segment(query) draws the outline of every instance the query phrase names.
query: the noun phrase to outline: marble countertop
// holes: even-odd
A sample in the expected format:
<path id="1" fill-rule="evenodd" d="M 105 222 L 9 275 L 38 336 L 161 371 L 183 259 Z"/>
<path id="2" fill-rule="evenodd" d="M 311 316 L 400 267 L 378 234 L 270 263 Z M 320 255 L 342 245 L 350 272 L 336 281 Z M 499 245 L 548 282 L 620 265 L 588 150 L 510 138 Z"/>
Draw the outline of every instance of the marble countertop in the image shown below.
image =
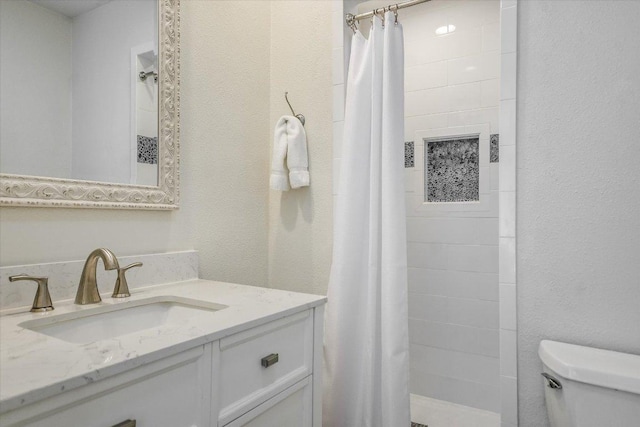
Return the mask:
<path id="1" fill-rule="evenodd" d="M 326 297 L 265 288 L 202 280 L 192 280 L 135 290 L 130 298 L 114 299 L 105 294 L 101 303 L 83 306 L 75 305 L 72 301 L 54 302 L 55 310 L 47 313 L 16 312 L 16 309 L 0 312 L 0 414 L 84 385 L 181 352 L 236 333 L 322 304 L 326 301 Z M 186 298 L 228 306 L 212 314 L 212 322 L 200 322 L 193 318 L 181 323 L 150 328 L 113 338 L 87 344 L 77 344 L 60 340 L 19 326 L 22 322 L 95 308 L 99 306 L 114 305 L 159 296 L 170 296 Z"/>

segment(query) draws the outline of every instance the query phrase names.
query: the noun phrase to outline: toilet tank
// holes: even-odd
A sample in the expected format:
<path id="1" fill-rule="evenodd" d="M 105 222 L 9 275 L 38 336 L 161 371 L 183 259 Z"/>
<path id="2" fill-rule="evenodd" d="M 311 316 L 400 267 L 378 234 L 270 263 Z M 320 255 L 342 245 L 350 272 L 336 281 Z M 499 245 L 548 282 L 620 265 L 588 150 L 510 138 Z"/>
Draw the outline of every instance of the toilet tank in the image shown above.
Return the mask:
<path id="1" fill-rule="evenodd" d="M 543 340 L 540 344 L 538 353 L 543 365 L 545 398 L 549 419 L 552 427 L 612 427 L 640 426 L 640 355 L 628 354 L 552 341 Z"/>

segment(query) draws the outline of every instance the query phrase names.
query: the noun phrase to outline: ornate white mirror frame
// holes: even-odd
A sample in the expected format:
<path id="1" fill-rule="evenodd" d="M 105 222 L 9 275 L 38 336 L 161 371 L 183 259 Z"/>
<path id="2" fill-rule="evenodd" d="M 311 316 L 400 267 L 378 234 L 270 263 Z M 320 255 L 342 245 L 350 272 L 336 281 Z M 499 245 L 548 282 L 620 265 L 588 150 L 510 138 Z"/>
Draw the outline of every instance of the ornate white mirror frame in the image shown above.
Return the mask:
<path id="1" fill-rule="evenodd" d="M 0 174 L 0 206 L 60 207 L 76 208 L 149 209 L 160 210 L 177 209 L 179 198 L 179 174 L 180 86 L 180 0 L 159 0 L 158 14 L 159 51 L 159 103 L 158 186 L 129 185 L 79 180 L 7 174 Z"/>

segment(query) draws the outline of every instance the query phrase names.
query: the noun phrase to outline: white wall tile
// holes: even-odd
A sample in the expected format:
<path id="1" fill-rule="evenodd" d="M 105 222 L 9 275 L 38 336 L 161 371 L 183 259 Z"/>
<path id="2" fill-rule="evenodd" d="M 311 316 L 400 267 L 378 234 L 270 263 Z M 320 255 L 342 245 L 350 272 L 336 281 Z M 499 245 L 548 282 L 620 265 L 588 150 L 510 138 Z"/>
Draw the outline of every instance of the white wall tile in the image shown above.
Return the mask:
<path id="1" fill-rule="evenodd" d="M 449 298 L 447 302 L 447 307 L 446 309 L 448 322 L 453 324 L 485 328 L 490 328 L 497 329 L 499 325 L 499 320 L 498 303 L 493 301 L 484 301 L 462 298 Z"/>
<path id="2" fill-rule="evenodd" d="M 500 411 L 501 415 L 501 422 L 516 425 L 518 424 L 517 413 L 517 380 L 513 377 L 501 376 L 501 407 Z"/>
<path id="3" fill-rule="evenodd" d="M 500 146 L 515 145 L 516 141 L 516 132 L 515 128 L 516 126 L 515 122 L 516 108 L 515 99 L 505 100 L 500 101 Z"/>
<path id="4" fill-rule="evenodd" d="M 517 323 L 516 314 L 516 286 L 512 284 L 505 284 L 501 283 L 499 286 L 500 310 L 500 329 L 515 331 Z"/>
<path id="5" fill-rule="evenodd" d="M 451 270 L 483 272 L 490 273 L 497 271 L 498 247 L 491 245 L 446 245 L 447 253 L 447 268 Z"/>
<path id="6" fill-rule="evenodd" d="M 405 117 L 415 116 L 449 112 L 449 108 L 448 110 L 450 96 L 448 87 L 444 87 L 410 92 L 405 94 Z"/>
<path id="7" fill-rule="evenodd" d="M 476 28 L 464 29 L 456 29 L 455 32 L 442 36 L 444 41 L 443 45 L 448 59 L 452 59 L 464 56 L 472 55 L 481 52 L 482 48 L 482 31 L 481 27 L 474 27 Z"/>
<path id="8" fill-rule="evenodd" d="M 415 132 L 447 127 L 448 113 L 442 113 L 440 114 L 422 115 L 410 117 L 405 117 L 405 140 L 415 140 Z M 419 145 L 423 145 L 421 141 L 416 141 L 416 147 Z"/>
<path id="9" fill-rule="evenodd" d="M 515 225 L 516 193 L 512 191 L 501 191 L 499 194 L 499 208 L 500 212 L 499 217 L 499 237 L 515 237 Z"/>
<path id="10" fill-rule="evenodd" d="M 517 377 L 517 335 L 516 331 L 510 330 L 500 330 L 500 375 L 504 376 Z"/>
<path id="11" fill-rule="evenodd" d="M 499 106 L 500 100 L 500 92 L 499 94 L 500 81 L 497 79 L 482 81 L 481 94 L 481 107 L 495 107 Z"/>
<path id="12" fill-rule="evenodd" d="M 441 244 L 430 244 L 416 243 L 408 242 L 408 267 L 414 267 L 432 269 L 446 269 L 447 265 L 447 255 L 445 251 L 445 245 Z"/>
<path id="13" fill-rule="evenodd" d="M 502 54 L 500 64 L 501 70 L 500 72 L 502 77 L 500 87 L 501 99 L 514 99 L 516 94 L 516 52 L 511 52 Z"/>
<path id="14" fill-rule="evenodd" d="M 516 32 L 517 18 L 517 7 L 501 8 L 501 52 L 503 53 L 516 52 L 517 30 Z"/>
<path id="15" fill-rule="evenodd" d="M 500 145 L 500 160 L 499 164 L 500 174 L 500 181 L 499 183 L 500 191 L 515 191 L 516 182 L 515 181 L 516 172 L 515 167 L 515 146 L 511 145 L 504 146 Z"/>
<path id="16" fill-rule="evenodd" d="M 444 87 L 444 92 L 446 97 L 445 101 L 446 111 L 450 112 L 464 110 L 476 109 L 482 107 L 482 83 L 475 82 L 473 83 Z"/>
<path id="17" fill-rule="evenodd" d="M 405 68 L 405 92 L 428 89 L 447 85 L 447 61 L 440 61 L 433 63 L 423 64 Z"/>
<path id="18" fill-rule="evenodd" d="M 515 238 L 509 237 L 499 237 L 499 244 L 500 248 L 499 253 L 499 279 L 500 283 L 511 284 L 515 284 Z"/>
<path id="19" fill-rule="evenodd" d="M 448 312 L 448 308 L 449 298 L 423 294 L 412 294 L 409 300 L 409 308 L 410 318 L 446 323 Z"/>
<path id="20" fill-rule="evenodd" d="M 487 24 L 482 27 L 482 51 L 490 51 L 495 50 L 499 51 L 501 47 L 500 42 L 500 22 L 496 22 L 491 24 Z"/>

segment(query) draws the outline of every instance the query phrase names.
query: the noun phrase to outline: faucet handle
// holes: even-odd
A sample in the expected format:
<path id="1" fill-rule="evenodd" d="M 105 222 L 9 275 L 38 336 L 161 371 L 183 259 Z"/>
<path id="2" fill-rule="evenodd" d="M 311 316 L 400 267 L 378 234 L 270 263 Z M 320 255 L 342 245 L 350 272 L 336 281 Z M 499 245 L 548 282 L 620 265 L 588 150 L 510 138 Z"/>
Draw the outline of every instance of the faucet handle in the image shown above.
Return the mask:
<path id="1" fill-rule="evenodd" d="M 112 296 L 114 298 L 124 298 L 130 296 L 128 285 L 125 274 L 128 269 L 135 267 L 140 267 L 144 264 L 141 262 L 136 262 L 124 267 L 118 269 L 118 278 L 117 278 Z"/>
<path id="2" fill-rule="evenodd" d="M 29 276 L 25 274 L 21 274 L 8 277 L 10 282 L 25 280 L 35 281 L 38 285 L 38 287 L 31 310 L 31 312 L 45 312 L 54 310 L 54 309 L 48 288 L 48 277 L 39 277 Z"/>

